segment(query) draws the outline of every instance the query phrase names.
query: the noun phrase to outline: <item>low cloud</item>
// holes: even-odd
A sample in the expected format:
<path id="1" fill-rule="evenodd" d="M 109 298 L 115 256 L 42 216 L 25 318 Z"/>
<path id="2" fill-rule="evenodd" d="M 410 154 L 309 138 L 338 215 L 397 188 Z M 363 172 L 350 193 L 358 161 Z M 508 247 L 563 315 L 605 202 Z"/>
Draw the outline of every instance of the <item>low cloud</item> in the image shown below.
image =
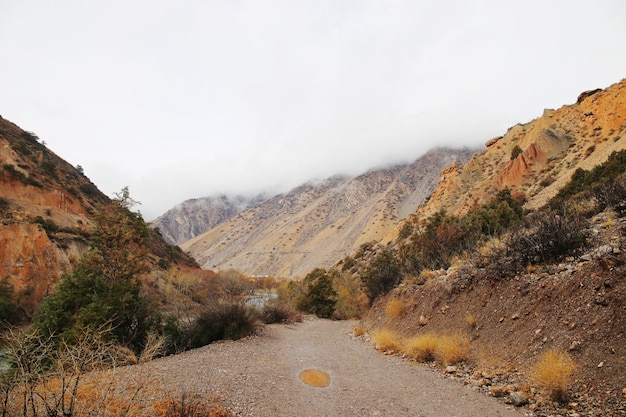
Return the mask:
<path id="1" fill-rule="evenodd" d="M 244 193 L 270 189 L 283 191 L 309 179 L 341 173 L 356 174 L 374 166 L 401 161 L 411 161 L 435 146 L 476 146 L 502 133 L 511 125 L 538 117 L 545 106 L 555 108 L 574 101 L 582 90 L 608 86 L 626 75 L 626 54 L 621 53 L 626 35 L 626 2 L 603 0 L 592 4 L 582 1 L 405 1 L 311 2 L 203 1 L 63 2 L 51 6 L 42 1 L 8 3 L 0 17 L 0 53 L 5 57 L 0 76 L 4 82 L 0 105 L 3 116 L 38 134 L 60 156 L 83 167 L 95 184 L 110 194 L 128 185 L 147 218 L 153 218 L 185 199 L 223 192 Z"/>

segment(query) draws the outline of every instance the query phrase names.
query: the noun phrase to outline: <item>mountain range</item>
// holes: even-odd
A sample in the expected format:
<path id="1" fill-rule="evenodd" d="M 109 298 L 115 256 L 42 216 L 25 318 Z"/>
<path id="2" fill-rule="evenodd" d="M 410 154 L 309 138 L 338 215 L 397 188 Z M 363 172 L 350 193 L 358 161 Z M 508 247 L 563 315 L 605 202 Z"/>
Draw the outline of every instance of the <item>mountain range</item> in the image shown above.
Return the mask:
<path id="1" fill-rule="evenodd" d="M 236 269 L 250 275 L 266 275 L 292 278 L 305 274 L 315 267 L 327 267 L 353 252 L 363 243 L 382 239 L 395 228 L 401 219 L 414 212 L 434 190 L 441 169 L 452 164 L 463 164 L 475 153 L 476 149 L 447 149 L 442 148 L 432 150 L 412 163 L 371 170 L 356 177 L 334 176 L 321 181 L 312 181 L 295 188 L 287 193 L 276 195 L 237 214 L 233 217 L 204 233 L 183 243 L 181 247 L 195 258 L 206 269 Z"/>

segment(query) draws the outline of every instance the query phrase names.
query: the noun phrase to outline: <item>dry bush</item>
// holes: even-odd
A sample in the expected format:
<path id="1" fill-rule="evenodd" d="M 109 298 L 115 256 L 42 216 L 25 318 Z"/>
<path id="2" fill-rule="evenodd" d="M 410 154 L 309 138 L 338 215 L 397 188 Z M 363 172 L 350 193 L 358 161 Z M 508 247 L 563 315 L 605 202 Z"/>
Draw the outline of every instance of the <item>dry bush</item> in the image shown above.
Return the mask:
<path id="1" fill-rule="evenodd" d="M 460 335 L 454 335 L 452 336 L 442 336 L 438 338 L 438 342 L 434 354 L 436 360 L 445 365 L 450 365 L 466 360 L 469 352 L 470 344 L 468 337 Z"/>
<path id="2" fill-rule="evenodd" d="M 394 299 L 388 302 L 385 307 L 385 311 L 387 316 L 393 319 L 399 318 L 405 310 L 406 306 L 404 302 L 400 300 Z"/>
<path id="3" fill-rule="evenodd" d="M 266 304 L 260 313 L 260 319 L 264 324 L 283 323 L 303 322 L 303 315 L 298 311 L 289 305 L 284 303 L 272 302 L 273 303 Z"/>
<path id="4" fill-rule="evenodd" d="M 95 384 L 97 390 L 84 383 L 84 376 L 88 373 L 123 365 L 128 363 L 128 349 L 107 341 L 107 329 L 92 331 L 83 328 L 70 345 L 62 341 L 54 343 L 52 338 L 45 338 L 31 330 L 20 331 L 11 329 L 5 336 L 7 346 L 4 358 L 4 362 L 7 367 L 2 373 L 1 385 L 0 414 L 26 417 L 63 415 L 64 416 L 98 414 L 109 404 L 115 404 L 108 399 L 109 390 L 105 383 Z M 128 411 L 131 402 L 125 401 L 121 409 Z M 105 415 L 125 415 L 118 413 L 105 413 Z M 86 401 L 80 400 L 87 397 Z"/>
<path id="5" fill-rule="evenodd" d="M 148 362 L 154 359 L 154 358 L 162 356 L 165 352 L 166 348 L 166 339 L 164 336 L 153 333 L 149 333 L 143 350 L 140 356 L 137 361 L 140 363 Z"/>
<path id="6" fill-rule="evenodd" d="M 563 402 L 567 399 L 567 391 L 577 370 L 577 366 L 573 359 L 565 352 L 554 350 L 549 350 L 540 356 L 532 370 L 532 381 L 548 393 L 552 400 Z"/>
<path id="7" fill-rule="evenodd" d="M 408 356 L 420 362 L 426 362 L 434 359 L 434 353 L 438 345 L 438 338 L 436 335 L 428 333 L 423 335 L 417 336 L 410 339 L 405 343 L 402 351 Z"/>
<path id="8" fill-rule="evenodd" d="M 476 326 L 476 319 L 474 315 L 470 313 L 467 313 L 465 317 L 465 321 L 471 328 L 475 328 Z"/>
<path id="9" fill-rule="evenodd" d="M 372 336 L 372 342 L 378 350 L 385 351 L 395 351 L 397 352 L 401 351 L 402 346 L 401 342 L 399 338 L 393 331 L 386 329 L 382 329 L 374 332 Z"/>
<path id="10" fill-rule="evenodd" d="M 201 347 L 213 342 L 225 339 L 236 340 L 256 333 L 259 328 L 258 313 L 255 309 L 248 307 L 245 302 L 236 298 L 231 299 L 223 299 L 208 307 L 197 317 L 189 330 L 190 340 L 190 345 L 194 348 Z"/>

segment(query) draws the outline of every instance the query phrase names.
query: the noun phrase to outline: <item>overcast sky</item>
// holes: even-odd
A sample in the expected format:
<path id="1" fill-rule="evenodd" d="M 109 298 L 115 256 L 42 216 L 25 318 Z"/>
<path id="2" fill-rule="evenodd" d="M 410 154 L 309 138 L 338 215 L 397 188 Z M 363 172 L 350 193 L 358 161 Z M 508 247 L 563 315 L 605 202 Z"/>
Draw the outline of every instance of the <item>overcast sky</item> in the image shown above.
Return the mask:
<path id="1" fill-rule="evenodd" d="M 626 0 L 527 0 L 418 0 L 396 1 L 352 0 L 237 0 L 219 1 L 197 0 L 0 0 L 0 115 L 39 136 L 51 150 L 74 165 L 81 165 L 89 178 L 109 196 L 127 185 L 148 221 L 184 200 L 219 193 L 247 193 L 265 190 L 284 191 L 313 178 L 325 178 L 337 173 L 358 174 L 372 167 L 413 160 L 435 145 L 476 146 L 505 133 L 508 127 L 539 117 L 544 109 L 574 103 L 580 91 L 606 87 L 626 77 Z"/>

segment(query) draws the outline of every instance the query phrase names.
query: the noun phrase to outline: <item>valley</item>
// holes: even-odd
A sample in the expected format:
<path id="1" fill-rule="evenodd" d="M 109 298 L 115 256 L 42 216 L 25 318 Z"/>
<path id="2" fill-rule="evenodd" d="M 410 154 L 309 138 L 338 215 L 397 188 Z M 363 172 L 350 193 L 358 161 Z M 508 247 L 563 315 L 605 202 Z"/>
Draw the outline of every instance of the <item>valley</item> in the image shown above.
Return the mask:
<path id="1" fill-rule="evenodd" d="M 83 173 L 50 151 L 36 135 L 0 118 L 0 269 L 5 319 L 25 330 L 31 324 L 55 343 L 79 340 L 87 357 L 107 357 L 117 378 L 126 382 L 141 377 L 138 386 L 165 384 L 177 396 L 184 385 L 205 398 L 216 395 L 226 407 L 221 415 L 299 415 L 310 406 L 312 415 L 425 415 L 449 415 L 617 416 L 626 414 L 626 332 L 626 79 L 606 88 L 581 93 L 574 104 L 546 110 L 535 120 L 510 127 L 502 136 L 487 141 L 483 150 L 435 148 L 411 163 L 372 169 L 352 178 L 340 175 L 308 182 L 280 195 L 248 197 L 217 196 L 184 201 L 149 226 L 133 208 L 135 202 L 125 188 L 113 198 L 106 197 Z M 550 384 L 538 377 L 537 365 L 547 352 L 562 356 L 569 368 L 554 371 L 562 380 Z M 305 385 L 297 377 L 305 369 L 319 369 L 331 378 L 326 389 Z M 42 403 L 56 395 L 34 395 L 41 388 L 18 383 L 6 390 L 18 406 L 24 386 Z M 247 297 L 272 290 L 272 299 L 257 310 L 244 303 Z M 74 368 L 77 387 L 82 373 L 100 371 L 103 364 L 87 363 L 94 368 Z M 15 350 L 17 363 L 38 349 Z M 61 355 L 64 349 L 51 348 L 38 338 L 41 349 Z M 303 312 L 337 320 L 331 321 L 308 317 L 298 324 Z M 61 365 L 50 379 L 68 376 Z M 454 357 L 441 352 L 451 346 L 459 351 Z M 434 344 L 427 349 L 418 346 L 426 340 Z M 36 380 L 27 372 L 21 382 Z M 106 327 L 123 315 L 125 321 Z"/>

